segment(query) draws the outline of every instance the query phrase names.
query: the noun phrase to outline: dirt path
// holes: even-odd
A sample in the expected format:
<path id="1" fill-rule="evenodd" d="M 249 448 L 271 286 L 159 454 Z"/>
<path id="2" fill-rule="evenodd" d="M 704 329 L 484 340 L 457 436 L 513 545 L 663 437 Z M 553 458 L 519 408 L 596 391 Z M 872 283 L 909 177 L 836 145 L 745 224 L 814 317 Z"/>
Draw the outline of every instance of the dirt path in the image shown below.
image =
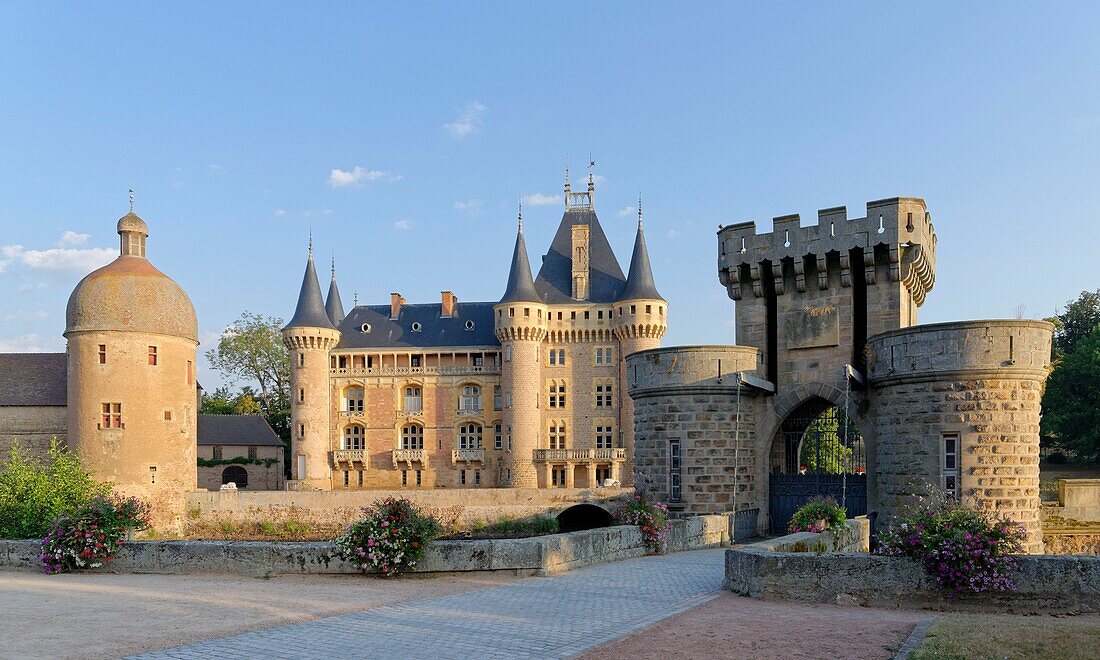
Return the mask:
<path id="1" fill-rule="evenodd" d="M 628 637 L 592 650 L 580 657 L 586 660 L 604 660 L 611 658 L 891 658 L 919 621 L 931 615 L 927 612 L 884 610 L 826 605 L 806 605 L 745 598 L 726 592 L 708 603 L 660 622 Z"/>
<path id="2" fill-rule="evenodd" d="M 411 578 L 388 580 L 358 576 L 280 576 L 265 580 L 245 577 L 140 575 L 72 574 L 48 576 L 24 572 L 0 572 L 0 658 L 56 657 L 109 657 L 205 640 L 276 625 L 371 608 L 412 599 L 430 598 L 514 582 L 517 578 L 502 576 Z"/>

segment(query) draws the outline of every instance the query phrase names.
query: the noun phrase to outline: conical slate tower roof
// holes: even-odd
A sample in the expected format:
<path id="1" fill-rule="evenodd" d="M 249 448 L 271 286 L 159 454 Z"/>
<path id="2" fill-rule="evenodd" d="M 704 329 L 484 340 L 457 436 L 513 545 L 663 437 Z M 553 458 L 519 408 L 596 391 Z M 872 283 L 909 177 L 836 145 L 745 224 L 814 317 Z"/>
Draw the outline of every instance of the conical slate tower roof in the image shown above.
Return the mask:
<path id="1" fill-rule="evenodd" d="M 656 289 L 652 272 L 639 211 L 639 222 L 632 256 L 625 288 L 618 300 L 639 299 L 652 299 L 665 300 Z"/>
<path id="2" fill-rule="evenodd" d="M 539 303 L 543 302 L 536 292 L 524 239 L 521 219 L 519 227 L 510 269 L 507 288 L 500 302 L 534 302 Z"/>
<path id="3" fill-rule="evenodd" d="M 312 250 L 310 250 L 295 313 L 293 317 L 286 327 L 315 327 L 335 329 L 334 325 L 328 315 L 321 293 L 312 255 Z"/>
<path id="4" fill-rule="evenodd" d="M 331 278 L 325 307 L 329 318 L 332 324 L 338 328 L 345 317 L 344 308 L 340 296 L 335 275 L 335 270 L 333 265 Z"/>

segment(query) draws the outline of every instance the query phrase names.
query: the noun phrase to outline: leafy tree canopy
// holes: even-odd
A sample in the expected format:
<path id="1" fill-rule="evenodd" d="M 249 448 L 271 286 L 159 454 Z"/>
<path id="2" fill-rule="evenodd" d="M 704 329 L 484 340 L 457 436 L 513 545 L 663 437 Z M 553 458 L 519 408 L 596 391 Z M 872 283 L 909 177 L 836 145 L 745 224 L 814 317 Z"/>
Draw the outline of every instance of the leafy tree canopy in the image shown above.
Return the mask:
<path id="1" fill-rule="evenodd" d="M 1093 292 L 1083 291 L 1077 299 L 1068 303 L 1065 310 L 1056 316 L 1046 319 L 1055 325 L 1053 352 L 1056 360 L 1062 356 L 1071 353 L 1080 341 L 1092 333 L 1100 324 L 1100 289 Z"/>
<path id="2" fill-rule="evenodd" d="M 254 314 L 244 311 L 239 318 L 224 331 L 216 346 L 206 352 L 206 357 L 214 368 L 221 372 L 233 383 L 241 381 L 258 384 L 261 406 L 268 407 L 279 397 L 289 398 L 289 358 L 281 336 L 282 319 Z"/>
<path id="3" fill-rule="evenodd" d="M 1043 413 L 1041 424 L 1043 434 L 1054 439 L 1055 444 L 1076 454 L 1078 460 L 1091 461 L 1100 459 L 1100 327 L 1096 327 L 1089 333 L 1076 341 L 1069 351 L 1062 356 L 1047 383 L 1043 399 Z"/>

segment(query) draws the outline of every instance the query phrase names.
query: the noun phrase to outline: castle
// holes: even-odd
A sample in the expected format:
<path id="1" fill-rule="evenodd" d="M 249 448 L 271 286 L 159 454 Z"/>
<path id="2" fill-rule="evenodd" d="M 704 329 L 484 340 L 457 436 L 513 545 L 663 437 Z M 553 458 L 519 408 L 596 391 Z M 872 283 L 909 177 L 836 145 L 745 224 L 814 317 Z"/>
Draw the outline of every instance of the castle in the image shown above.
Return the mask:
<path id="1" fill-rule="evenodd" d="M 623 272 L 596 215 L 594 182 L 590 173 L 587 190 L 574 192 L 566 176 L 564 214 L 536 278 L 531 275 L 521 216 L 504 296 L 497 302 L 463 302 L 446 290 L 437 304 L 411 304 L 394 292 L 388 305 L 358 305 L 345 314 L 333 269 L 327 299 L 322 298 L 311 247 L 295 312 L 282 333 L 291 358 L 292 488 L 590 488 L 613 482 L 632 483 L 634 438 L 633 403 L 624 391 L 626 355 L 658 346 L 667 328 L 667 303 L 656 289 L 647 251 L 640 207 L 636 238 L 627 276 Z"/>

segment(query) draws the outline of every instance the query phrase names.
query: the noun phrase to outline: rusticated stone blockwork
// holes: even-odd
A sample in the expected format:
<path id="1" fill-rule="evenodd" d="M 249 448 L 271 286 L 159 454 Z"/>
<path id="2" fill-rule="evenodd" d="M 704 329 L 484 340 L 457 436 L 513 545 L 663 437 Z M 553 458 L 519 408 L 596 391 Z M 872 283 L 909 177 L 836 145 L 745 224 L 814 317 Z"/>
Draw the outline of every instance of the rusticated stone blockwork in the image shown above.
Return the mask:
<path id="1" fill-rule="evenodd" d="M 634 402 L 636 456 L 635 465 L 638 482 L 647 486 L 657 500 L 669 502 L 671 509 L 698 513 L 722 513 L 761 506 L 761 499 L 767 494 L 757 490 L 757 455 L 755 449 L 757 396 L 751 388 L 739 384 L 738 372 L 755 373 L 759 366 L 759 352 L 752 348 L 738 347 L 703 346 L 648 350 L 632 354 L 627 359 L 629 393 Z"/>
<path id="2" fill-rule="evenodd" d="M 1027 551 L 1040 552 L 1042 547 L 1039 507 L 1039 426 L 1041 389 L 1049 368 L 1052 325 L 1035 321 L 977 321 L 930 325 L 887 333 L 871 338 L 868 349 L 868 372 L 872 388 L 869 420 L 877 438 L 874 495 L 885 523 L 918 501 L 930 484 L 957 491 L 963 502 L 974 502 L 1022 524 L 1028 529 Z M 957 455 L 957 467 L 951 466 L 951 453 Z M 952 478 L 957 474 L 957 488 L 952 488 Z"/>

